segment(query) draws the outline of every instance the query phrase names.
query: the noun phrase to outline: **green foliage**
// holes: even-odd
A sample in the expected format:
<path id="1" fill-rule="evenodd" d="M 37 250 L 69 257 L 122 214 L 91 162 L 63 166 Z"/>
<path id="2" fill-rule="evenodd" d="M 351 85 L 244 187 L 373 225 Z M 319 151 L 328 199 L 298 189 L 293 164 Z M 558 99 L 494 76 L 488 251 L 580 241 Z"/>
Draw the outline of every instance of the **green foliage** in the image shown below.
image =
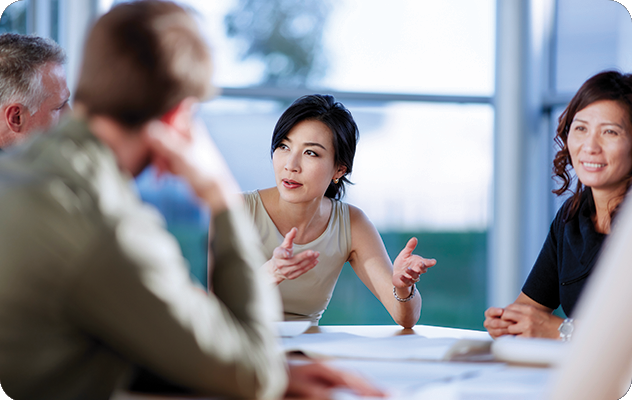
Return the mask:
<path id="1" fill-rule="evenodd" d="M 398 233 L 383 233 L 382 238 L 392 261 L 404 246 L 410 237 L 415 236 L 419 239 L 419 244 L 415 252 L 427 258 L 437 258 L 437 263 L 421 279 L 417 286 L 423 298 L 421 324 L 472 329 L 483 329 L 484 312 L 486 307 L 486 258 L 487 232 L 434 232 Z M 393 320 L 382 305 L 356 276 L 350 265 L 346 264 L 341 275 L 328 308 L 321 320 L 320 324 L 394 324 Z"/>
<path id="2" fill-rule="evenodd" d="M 265 66 L 264 76 L 262 84 L 273 86 L 305 86 L 309 78 L 322 76 L 325 71 L 325 62 L 322 50 L 322 41 L 325 24 L 331 10 L 331 3 L 326 0 L 304 0 L 299 2 L 284 0 L 239 0 L 237 7 L 225 16 L 226 31 L 229 37 L 241 39 L 245 46 L 242 55 L 242 59 L 255 58 L 261 59 Z"/>

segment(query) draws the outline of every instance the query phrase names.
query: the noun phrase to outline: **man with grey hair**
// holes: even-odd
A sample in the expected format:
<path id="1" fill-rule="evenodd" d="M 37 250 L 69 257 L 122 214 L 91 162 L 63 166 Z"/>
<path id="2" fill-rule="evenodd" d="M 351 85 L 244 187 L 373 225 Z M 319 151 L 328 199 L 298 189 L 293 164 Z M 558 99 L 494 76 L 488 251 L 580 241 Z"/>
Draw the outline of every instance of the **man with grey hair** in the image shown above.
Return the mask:
<path id="1" fill-rule="evenodd" d="M 16 144 L 26 139 L 31 133 L 47 130 L 58 123 L 62 114 L 70 108 L 68 103 L 70 94 L 66 81 L 64 66 L 66 59 L 63 49 L 52 40 L 36 36 L 7 33 L 0 35 L 0 149 Z"/>

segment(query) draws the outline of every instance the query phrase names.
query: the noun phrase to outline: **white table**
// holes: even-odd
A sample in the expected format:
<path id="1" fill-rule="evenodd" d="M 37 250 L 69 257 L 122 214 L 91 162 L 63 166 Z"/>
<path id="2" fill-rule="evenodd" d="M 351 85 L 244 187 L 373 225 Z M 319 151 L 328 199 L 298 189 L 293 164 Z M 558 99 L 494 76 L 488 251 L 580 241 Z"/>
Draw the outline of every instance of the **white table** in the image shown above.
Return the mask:
<path id="1" fill-rule="evenodd" d="M 541 399 L 551 373 L 549 368 L 489 361 L 480 362 L 427 361 L 365 360 L 337 359 L 325 361 L 333 366 L 353 371 L 364 376 L 370 381 L 390 394 L 391 398 L 446 400 L 466 399 L 470 400 L 503 400 L 507 399 L 526 400 Z M 488 332 L 422 325 L 416 326 L 412 329 L 404 329 L 396 325 L 362 326 L 324 326 L 312 327 L 305 333 L 346 333 L 375 338 L 399 335 L 419 335 L 429 338 L 446 338 L 491 340 Z M 340 398 L 353 399 L 353 395 L 342 392 Z"/>
<path id="2" fill-rule="evenodd" d="M 460 399 L 477 400 L 532 400 L 541 399 L 551 372 L 548 368 L 525 366 L 496 362 L 410 361 L 367 359 L 329 359 L 324 362 L 337 368 L 348 370 L 365 377 L 372 383 L 387 392 L 392 399 L 404 399 L 456 400 Z M 344 326 L 328 325 L 310 327 L 304 334 L 321 333 L 345 333 L 373 338 L 388 337 L 399 335 L 419 335 L 430 338 L 446 338 L 490 340 L 488 332 L 421 325 L 407 330 L 395 325 L 352 325 Z M 112 400 L 162 400 L 168 398 L 164 397 L 130 395 L 129 393 L 117 393 Z M 341 391 L 336 394 L 336 399 L 349 400 L 358 398 L 351 393 Z"/>

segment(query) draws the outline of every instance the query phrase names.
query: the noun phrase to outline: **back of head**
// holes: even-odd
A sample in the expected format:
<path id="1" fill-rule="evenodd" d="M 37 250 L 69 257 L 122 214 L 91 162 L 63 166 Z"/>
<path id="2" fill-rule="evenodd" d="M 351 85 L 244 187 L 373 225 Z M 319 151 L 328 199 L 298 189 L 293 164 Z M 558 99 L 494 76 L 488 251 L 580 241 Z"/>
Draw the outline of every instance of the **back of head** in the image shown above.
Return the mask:
<path id="1" fill-rule="evenodd" d="M 198 30 L 196 22 L 190 14 L 175 3 L 164 1 L 141 0 L 115 6 L 97 21 L 87 39 L 75 100 L 83 106 L 89 115 L 100 115 L 109 117 L 130 128 L 136 128 L 151 120 L 163 115 L 185 98 L 195 97 L 201 100 L 207 98 L 212 92 L 211 75 L 212 66 L 209 49 Z"/>
<path id="2" fill-rule="evenodd" d="M 62 65 L 67 61 L 63 49 L 53 41 L 49 39 L 35 36 L 10 33 L 0 34 L 0 107 L 15 103 L 20 103 L 27 107 L 31 114 L 37 111 L 45 97 L 42 84 L 42 67 L 50 62 Z"/>
<path id="3" fill-rule="evenodd" d="M 340 199 L 345 193 L 345 184 L 352 183 L 346 178 L 352 171 L 354 158 L 359 134 L 358 128 L 349 110 L 341 103 L 336 101 L 334 97 L 330 95 L 313 94 L 304 96 L 296 100 L 286 109 L 277 122 L 273 132 L 271 147 L 271 155 L 281 144 L 295 125 L 306 120 L 314 120 L 319 121 L 326 125 L 332 133 L 335 156 L 334 161 L 336 165 L 346 167 L 345 175 L 337 183 L 331 182 L 324 196 L 335 199 Z"/>

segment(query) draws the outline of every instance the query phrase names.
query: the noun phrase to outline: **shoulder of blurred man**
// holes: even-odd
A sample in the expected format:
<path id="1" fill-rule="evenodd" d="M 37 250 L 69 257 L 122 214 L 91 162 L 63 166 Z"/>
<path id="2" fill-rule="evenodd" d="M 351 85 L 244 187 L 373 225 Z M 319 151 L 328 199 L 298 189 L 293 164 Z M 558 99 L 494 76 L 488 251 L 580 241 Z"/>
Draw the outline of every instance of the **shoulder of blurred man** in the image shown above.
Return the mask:
<path id="1" fill-rule="evenodd" d="M 114 291 L 132 274 L 140 275 L 147 266 L 153 267 L 147 248 L 124 247 L 123 235 L 145 239 L 169 254 L 180 254 L 177 242 L 164 228 L 164 220 L 156 210 L 141 201 L 132 186 L 131 177 L 120 171 L 111 150 L 94 136 L 83 121 L 68 120 L 49 133 L 33 138 L 22 146 L 15 147 L 0 157 L 0 254 L 4 255 L 0 275 L 0 354 L 0 374 L 7 391 L 35 390 L 39 396 L 50 388 L 24 388 L 25 382 L 53 373 L 51 362 L 64 363 L 74 354 L 82 352 L 89 334 L 73 322 L 69 300 L 81 288 L 74 284 L 88 276 L 100 277 L 106 269 L 112 270 L 110 280 L 99 278 L 101 287 Z M 116 384 L 108 381 L 123 376 L 130 367 L 130 361 L 121 356 L 109 356 L 106 347 L 93 348 L 95 354 L 82 360 L 83 372 L 77 373 L 68 368 L 55 372 L 62 379 L 76 380 L 69 387 L 83 385 L 94 388 Z M 138 272 L 121 273 L 128 265 Z M 103 374 L 101 384 L 93 382 Z M 114 262 L 120 264 L 115 268 L 107 267 Z M 43 360 L 43 356 L 51 357 L 49 361 Z M 24 365 L 22 359 L 32 360 Z"/>

